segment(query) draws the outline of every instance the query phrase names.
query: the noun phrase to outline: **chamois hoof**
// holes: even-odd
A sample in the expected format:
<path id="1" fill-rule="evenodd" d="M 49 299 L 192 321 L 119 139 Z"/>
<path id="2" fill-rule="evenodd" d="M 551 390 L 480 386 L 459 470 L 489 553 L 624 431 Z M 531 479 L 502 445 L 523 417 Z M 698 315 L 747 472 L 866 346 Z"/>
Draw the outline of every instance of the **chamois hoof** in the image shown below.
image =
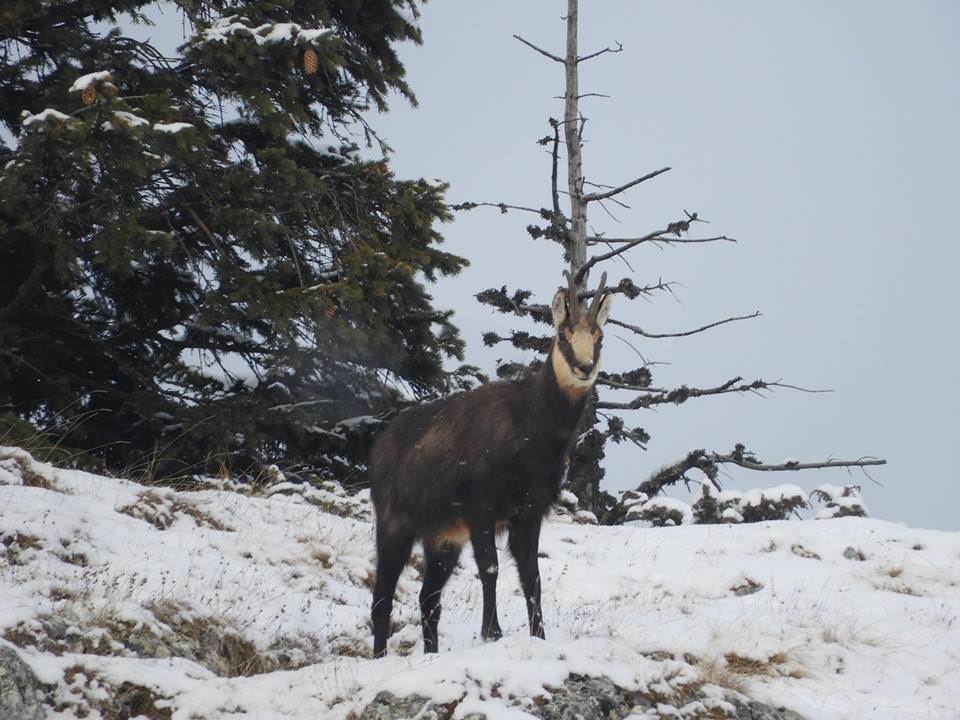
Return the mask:
<path id="1" fill-rule="evenodd" d="M 502 630 L 498 627 L 486 632 L 482 632 L 481 635 L 482 639 L 486 641 L 495 641 L 501 639 L 503 636 Z"/>

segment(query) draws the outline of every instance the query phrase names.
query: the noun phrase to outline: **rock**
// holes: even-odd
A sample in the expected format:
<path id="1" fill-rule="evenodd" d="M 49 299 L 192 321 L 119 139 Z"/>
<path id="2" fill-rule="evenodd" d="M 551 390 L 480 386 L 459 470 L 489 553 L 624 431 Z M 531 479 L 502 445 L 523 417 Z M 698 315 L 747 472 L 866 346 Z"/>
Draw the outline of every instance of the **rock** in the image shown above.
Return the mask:
<path id="1" fill-rule="evenodd" d="M 571 674 L 562 685 L 528 701 L 516 703 L 523 711 L 543 720 L 620 720 L 632 716 L 661 716 L 660 710 L 668 709 L 677 712 L 676 708 L 663 705 L 664 698 L 621 688 L 605 677 L 589 677 Z M 692 685 L 685 699 L 683 717 L 692 720 L 711 718 L 727 718 L 731 720 L 805 720 L 802 716 L 785 708 L 778 708 L 751 700 L 737 693 L 724 692 L 714 687 L 713 695 Z M 380 692 L 364 710 L 359 720 L 451 720 L 459 703 L 440 704 L 418 695 L 397 697 L 387 692 Z M 462 720 L 486 720 L 484 713 L 469 713 Z"/>
<path id="2" fill-rule="evenodd" d="M 0 647 L 0 718 L 17 718 L 17 720 L 43 720 L 45 714 L 41 701 L 41 684 L 32 671 L 13 649 L 8 647 Z"/>
<path id="3" fill-rule="evenodd" d="M 622 689 L 606 678 L 596 678 L 570 675 L 562 687 L 551 690 L 550 695 L 544 702 L 529 710 L 530 713 L 545 720 L 601 720 L 625 718 L 640 704 L 644 708 L 652 707 L 651 703 L 642 701 L 636 694 Z"/>
<path id="4" fill-rule="evenodd" d="M 456 703 L 445 704 L 433 703 L 427 698 L 417 695 L 411 695 L 399 698 L 388 692 L 381 692 L 365 708 L 359 720 L 426 720 L 450 720 L 456 707 Z"/>
<path id="5" fill-rule="evenodd" d="M 863 553 L 859 550 L 851 546 L 847 546 L 843 552 L 843 557 L 849 560 L 863 561 L 867 560 Z"/>
<path id="6" fill-rule="evenodd" d="M 729 702 L 734 705 L 736 713 L 731 720 L 805 720 L 802 716 L 784 707 L 777 708 L 755 701 L 730 698 Z"/>

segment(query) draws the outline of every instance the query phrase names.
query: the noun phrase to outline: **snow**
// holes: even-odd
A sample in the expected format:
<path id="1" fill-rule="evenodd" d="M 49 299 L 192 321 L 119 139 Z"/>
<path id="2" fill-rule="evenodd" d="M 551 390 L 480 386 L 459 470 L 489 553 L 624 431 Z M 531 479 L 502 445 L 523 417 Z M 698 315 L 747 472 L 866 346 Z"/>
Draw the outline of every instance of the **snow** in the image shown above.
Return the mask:
<path id="1" fill-rule="evenodd" d="M 268 23 L 253 27 L 248 24 L 249 20 L 243 16 L 231 15 L 217 20 L 208 28 L 201 31 L 199 39 L 194 41 L 194 46 L 209 42 L 226 43 L 232 37 L 244 37 L 253 39 L 258 45 L 269 45 L 289 41 L 296 42 L 300 40 L 312 44 L 321 38 L 331 34 L 331 30 L 327 28 L 311 28 L 305 29 L 295 23 Z"/>
<path id="2" fill-rule="evenodd" d="M 291 39 L 299 33 L 300 29 L 300 25 L 293 23 L 276 23 L 276 24 L 264 26 L 258 29 L 266 30 L 265 34 L 256 33 L 262 37 L 261 43 L 265 44 L 271 44 Z"/>
<path id="3" fill-rule="evenodd" d="M 22 126 L 27 127 L 39 123 L 45 123 L 51 120 L 66 122 L 72 120 L 71 116 L 52 108 L 47 108 L 37 114 L 32 114 L 26 111 L 22 115 Z"/>
<path id="4" fill-rule="evenodd" d="M 424 695 L 439 701 L 461 700 L 456 716 L 477 710 L 492 718 L 528 718 L 529 699 L 563 683 L 569 673 L 608 677 L 624 688 L 664 691 L 664 716 L 680 717 L 670 692 L 704 678 L 710 666 L 738 657 L 764 664 L 770 671 L 737 676 L 749 696 L 817 720 L 914 718 L 956 720 L 960 713 L 960 534 L 916 529 L 866 518 L 653 528 L 581 526 L 557 515 L 544 524 L 540 550 L 547 642 L 531 638 L 513 563 L 500 538 L 498 599 L 505 638 L 493 644 L 480 641 L 480 587 L 469 548 L 444 593 L 439 655 L 425 656 L 420 649 L 417 570 L 411 564 L 401 577 L 393 615 L 398 627 L 385 660 L 371 660 L 368 621 L 374 543 L 368 492 L 349 497 L 330 482 L 317 487 L 282 481 L 257 491 L 210 478 L 188 493 L 49 466 L 16 449 L 0 447 L 0 636 L 62 618 L 77 632 L 76 642 L 55 652 L 26 644 L 17 651 L 64 706 L 46 711 L 53 720 L 78 717 L 73 705 L 81 692 L 90 697 L 126 682 L 150 686 L 172 710 L 172 720 L 257 718 L 342 720 L 357 715 L 379 691 Z M 267 654 L 282 652 L 298 660 L 288 670 L 225 678 L 185 657 L 137 657 L 121 644 L 105 655 L 85 651 L 80 640 L 104 635 L 113 620 L 163 632 L 172 622 L 157 607 L 173 607 L 186 619 L 214 618 Z M 709 686 L 704 705 L 722 707 L 720 690 Z M 793 496 L 789 485 L 776 493 Z M 80 666 L 82 677 L 66 670 Z"/>
<path id="5" fill-rule="evenodd" d="M 153 130 L 157 132 L 168 133 L 174 134 L 193 127 L 192 124 L 184 122 L 174 122 L 172 123 L 154 123 Z"/>
<path id="6" fill-rule="evenodd" d="M 151 125 L 150 121 L 133 113 L 125 111 L 114 111 L 113 115 L 119 122 L 119 126 L 140 127 L 148 127 Z"/>
<path id="7" fill-rule="evenodd" d="M 322 38 L 327 36 L 332 35 L 332 31 L 324 28 L 318 28 L 314 29 L 299 29 L 298 38 L 309 43 L 314 44 Z"/>
<path id="8" fill-rule="evenodd" d="M 88 87 L 102 81 L 109 81 L 112 77 L 110 71 L 97 71 L 83 75 L 76 79 L 70 87 L 68 92 L 78 92 L 82 91 Z"/>
<path id="9" fill-rule="evenodd" d="M 762 504 L 764 500 L 771 502 L 780 502 L 786 499 L 796 499 L 805 500 L 806 494 L 802 489 L 795 485 L 789 484 L 761 489 L 753 489 L 744 493 L 742 497 L 741 504 L 745 506 L 758 506 Z"/>
<path id="10" fill-rule="evenodd" d="M 673 498 L 665 497 L 656 497 L 645 500 L 640 506 L 641 510 L 651 510 L 674 511 L 680 514 L 682 524 L 690 524 L 693 520 L 693 514 L 692 507 L 687 503 Z"/>

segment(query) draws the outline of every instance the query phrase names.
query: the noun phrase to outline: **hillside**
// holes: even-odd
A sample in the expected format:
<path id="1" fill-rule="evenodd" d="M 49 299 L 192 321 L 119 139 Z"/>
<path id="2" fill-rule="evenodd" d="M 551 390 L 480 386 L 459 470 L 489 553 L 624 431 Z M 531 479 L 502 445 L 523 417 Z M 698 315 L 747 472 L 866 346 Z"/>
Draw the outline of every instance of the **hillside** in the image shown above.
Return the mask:
<path id="1" fill-rule="evenodd" d="M 604 698 L 592 712 L 635 717 L 764 717 L 746 698 L 810 718 L 960 718 L 960 536 L 860 518 L 667 528 L 605 527 L 572 524 L 561 516 L 545 524 L 541 548 L 547 642 L 530 639 L 513 566 L 504 551 L 499 591 L 504 640 L 487 645 L 479 640 L 479 586 L 469 550 L 444 593 L 440 655 L 425 658 L 420 649 L 416 561 L 402 576 L 394 616 L 399 626 L 385 660 L 371 661 L 368 616 L 372 570 L 372 527 L 367 499 L 277 481 L 249 495 L 214 481 L 178 492 L 52 467 L 19 450 L 3 448 L 0 459 L 0 702 L 19 718 L 331 718 L 387 718 L 389 705 L 420 717 L 559 718 L 575 694 Z"/>

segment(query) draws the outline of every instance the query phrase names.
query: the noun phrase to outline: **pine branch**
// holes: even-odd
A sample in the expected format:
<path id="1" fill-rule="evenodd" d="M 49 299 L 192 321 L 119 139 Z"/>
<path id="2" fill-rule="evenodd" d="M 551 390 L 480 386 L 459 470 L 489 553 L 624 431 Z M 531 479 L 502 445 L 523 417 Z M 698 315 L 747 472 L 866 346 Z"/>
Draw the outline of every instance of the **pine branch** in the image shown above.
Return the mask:
<path id="1" fill-rule="evenodd" d="M 814 390 L 775 381 L 770 382 L 759 379 L 744 384 L 742 377 L 736 377 L 718 386 L 710 388 L 692 388 L 685 385 L 673 389 L 653 388 L 622 383 L 600 376 L 596 384 L 618 389 L 651 394 L 636 397 L 631 401 L 623 403 L 608 401 L 600 401 L 596 407 L 604 409 L 631 410 L 647 408 L 655 405 L 670 404 L 680 405 L 690 399 L 724 394 L 754 392 L 779 388 L 784 388 L 811 393 L 833 392 L 829 390 Z"/>
<path id="2" fill-rule="evenodd" d="M 457 211 L 468 211 L 480 207 L 494 207 L 499 209 L 502 214 L 506 214 L 510 210 L 514 210 L 528 212 L 536 214 L 546 220 L 552 221 L 555 215 L 549 210 L 545 208 L 538 209 L 522 206 L 513 205 L 505 203 L 481 202 L 476 202 L 466 201 L 458 204 L 448 204 L 447 206 L 450 210 Z"/>

